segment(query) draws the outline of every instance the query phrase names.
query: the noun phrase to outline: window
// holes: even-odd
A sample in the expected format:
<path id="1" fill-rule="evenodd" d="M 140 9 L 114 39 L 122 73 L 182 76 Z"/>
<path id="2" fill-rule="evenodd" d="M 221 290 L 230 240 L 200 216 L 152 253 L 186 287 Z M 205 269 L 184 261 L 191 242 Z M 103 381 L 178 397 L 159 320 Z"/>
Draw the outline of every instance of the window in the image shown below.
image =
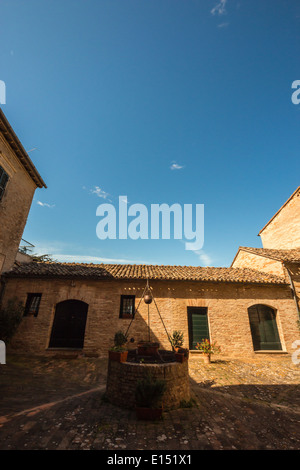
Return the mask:
<path id="1" fill-rule="evenodd" d="M 256 351 L 261 350 L 282 350 L 282 348 L 277 328 L 275 311 L 271 307 L 261 304 L 251 306 L 248 310 L 249 319 L 252 337 L 254 350 Z"/>
<path id="2" fill-rule="evenodd" d="M 133 318 L 135 313 L 135 296 L 133 295 L 121 295 L 120 312 L 120 318 Z"/>
<path id="3" fill-rule="evenodd" d="M 189 341 L 189 349 L 194 350 L 197 343 L 202 341 L 204 339 L 210 339 L 208 319 L 208 313 L 206 307 L 187 307 L 188 317 Z"/>
<path id="4" fill-rule="evenodd" d="M 9 178 L 7 174 L 1 166 L 0 167 L 0 202 L 4 194 L 6 185 Z"/>
<path id="5" fill-rule="evenodd" d="M 25 316 L 33 315 L 33 316 L 37 317 L 39 309 L 40 302 L 42 294 L 29 293 L 27 297 L 27 298 L 24 315 Z"/>

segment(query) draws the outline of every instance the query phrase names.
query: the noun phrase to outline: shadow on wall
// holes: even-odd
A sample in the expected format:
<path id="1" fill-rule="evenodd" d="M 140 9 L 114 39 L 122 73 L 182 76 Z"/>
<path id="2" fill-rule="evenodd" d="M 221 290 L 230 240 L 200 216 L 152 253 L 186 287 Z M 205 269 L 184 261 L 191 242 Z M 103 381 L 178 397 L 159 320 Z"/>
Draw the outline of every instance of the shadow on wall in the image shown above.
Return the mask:
<path id="1" fill-rule="evenodd" d="M 149 324 L 145 317 L 145 313 L 143 316 L 140 312 L 140 309 L 136 310 L 134 319 L 130 321 L 130 323 L 122 328 L 122 332 L 123 331 L 128 334 L 128 343 L 127 345 L 129 349 L 133 349 L 137 348 L 138 342 L 142 341 L 151 342 L 156 342 L 160 344 L 160 349 L 172 350 L 171 344 L 168 338 L 172 336 L 173 331 L 168 330 L 164 320 L 160 318 L 159 314 L 156 310 L 156 308 L 154 312 L 154 306 L 151 305 L 149 315 Z M 151 323 L 155 324 L 156 334 L 151 327 Z"/>

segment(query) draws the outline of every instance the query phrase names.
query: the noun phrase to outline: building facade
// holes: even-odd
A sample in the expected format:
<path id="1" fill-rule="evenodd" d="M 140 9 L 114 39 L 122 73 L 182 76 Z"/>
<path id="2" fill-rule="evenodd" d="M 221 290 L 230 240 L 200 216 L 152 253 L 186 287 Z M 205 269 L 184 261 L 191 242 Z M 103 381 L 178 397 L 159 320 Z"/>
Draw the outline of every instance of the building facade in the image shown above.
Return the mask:
<path id="1" fill-rule="evenodd" d="M 300 316 L 300 186 L 296 190 L 286 202 L 259 233 L 262 240 L 263 248 L 240 247 L 231 267 L 241 268 L 248 266 L 255 270 L 266 273 L 275 274 L 288 280 L 291 288 L 297 312 Z"/>
<path id="2" fill-rule="evenodd" d="M 46 186 L 10 125 L 1 109 L 0 110 L 0 222 L 0 274 L 5 271 L 9 270 L 14 264 L 34 194 L 36 188 L 41 188 Z"/>
<path id="3" fill-rule="evenodd" d="M 198 342 L 205 338 L 220 345 L 223 356 L 232 357 L 260 356 L 292 354 L 294 342 L 300 339 L 299 324 L 300 248 L 293 227 L 293 221 L 299 221 L 299 188 L 267 225 L 268 231 L 267 248 L 240 247 L 230 268 L 171 266 L 125 265 L 61 263 L 18 263 L 4 275 L 5 289 L 3 300 L 4 304 L 15 297 L 24 304 L 24 318 L 10 346 L 16 350 L 37 354 L 49 354 L 72 351 L 89 355 L 106 356 L 108 349 L 112 346 L 115 333 L 120 330 L 128 334 L 128 347 L 135 348 L 138 341 L 145 340 L 158 341 L 163 349 L 170 349 L 169 336 L 176 330 L 183 330 L 185 346 L 193 352 Z M 142 300 L 146 282 L 150 284 L 155 301 L 149 307 Z M 278 220 L 285 221 L 286 229 L 280 228 Z M 272 248 L 272 226 L 276 248 Z M 293 207 L 294 215 L 284 213 L 291 212 Z"/>
<path id="4" fill-rule="evenodd" d="M 265 353 L 280 354 L 292 352 L 292 342 L 300 338 L 297 326 L 297 314 L 289 283 L 284 278 L 244 268 L 214 268 L 114 265 L 90 265 L 43 263 L 29 263 L 17 267 L 6 276 L 5 300 L 12 299 L 16 294 L 25 306 L 25 315 L 12 344 L 13 348 L 39 354 L 75 350 L 88 354 L 106 355 L 108 348 L 112 346 L 116 330 L 128 331 L 129 339 L 135 340 L 128 345 L 135 348 L 139 340 L 147 340 L 150 326 L 151 341 L 159 341 L 162 348 L 170 349 L 168 337 L 175 330 L 183 330 L 186 347 L 193 351 L 197 342 L 206 337 L 221 347 L 223 355 L 240 357 Z M 268 334 L 260 339 L 254 331 L 260 325 L 250 323 L 253 308 L 258 309 L 260 314 L 267 315 L 264 327 Z M 141 299 L 148 278 L 156 302 L 150 305 L 148 318 L 148 306 Z"/>

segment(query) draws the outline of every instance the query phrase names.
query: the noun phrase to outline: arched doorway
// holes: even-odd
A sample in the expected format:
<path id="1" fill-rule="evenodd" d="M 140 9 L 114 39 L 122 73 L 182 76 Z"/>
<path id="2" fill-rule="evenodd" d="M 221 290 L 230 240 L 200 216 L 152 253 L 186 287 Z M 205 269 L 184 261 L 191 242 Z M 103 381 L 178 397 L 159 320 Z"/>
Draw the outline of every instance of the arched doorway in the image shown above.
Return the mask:
<path id="1" fill-rule="evenodd" d="M 69 348 L 80 349 L 83 347 L 88 306 L 86 303 L 78 300 L 67 300 L 57 304 L 56 307 L 50 340 L 49 348 Z"/>
<path id="2" fill-rule="evenodd" d="M 278 332 L 276 321 L 276 315 L 275 310 L 270 307 L 262 304 L 252 305 L 249 309 L 248 307 L 248 312 L 252 337 L 254 350 L 282 350 L 282 348 Z"/>

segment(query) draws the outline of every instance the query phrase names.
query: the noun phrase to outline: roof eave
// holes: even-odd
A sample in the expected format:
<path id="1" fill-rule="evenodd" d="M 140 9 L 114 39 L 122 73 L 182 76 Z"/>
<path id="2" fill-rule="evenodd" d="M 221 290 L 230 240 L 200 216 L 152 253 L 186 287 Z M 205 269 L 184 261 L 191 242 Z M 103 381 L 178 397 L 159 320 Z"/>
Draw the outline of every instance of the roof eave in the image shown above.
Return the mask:
<path id="1" fill-rule="evenodd" d="M 3 112 L 0 107 L 0 129 L 5 139 L 16 155 L 27 172 L 35 183 L 37 187 L 42 188 L 48 188 L 34 165 L 20 141 L 9 123 Z"/>
<path id="2" fill-rule="evenodd" d="M 67 275 L 59 274 L 44 274 L 46 275 L 27 273 L 14 273 L 6 272 L 1 276 L 7 279 L 13 279 L 17 278 L 22 279 L 36 279 L 45 280 L 54 279 L 77 280 L 100 281 L 127 281 L 131 282 L 140 281 L 145 282 L 147 278 L 117 277 L 108 277 L 91 276 L 77 275 L 65 274 Z M 252 280 L 243 280 L 217 279 L 192 279 L 152 278 L 148 278 L 149 281 L 170 282 L 189 282 L 223 284 L 239 284 L 237 285 L 245 284 L 265 286 L 267 285 L 271 286 L 274 285 L 279 286 L 283 286 L 288 284 L 284 280 L 280 281 L 271 280 L 264 282 L 260 280 L 256 281 Z"/>

